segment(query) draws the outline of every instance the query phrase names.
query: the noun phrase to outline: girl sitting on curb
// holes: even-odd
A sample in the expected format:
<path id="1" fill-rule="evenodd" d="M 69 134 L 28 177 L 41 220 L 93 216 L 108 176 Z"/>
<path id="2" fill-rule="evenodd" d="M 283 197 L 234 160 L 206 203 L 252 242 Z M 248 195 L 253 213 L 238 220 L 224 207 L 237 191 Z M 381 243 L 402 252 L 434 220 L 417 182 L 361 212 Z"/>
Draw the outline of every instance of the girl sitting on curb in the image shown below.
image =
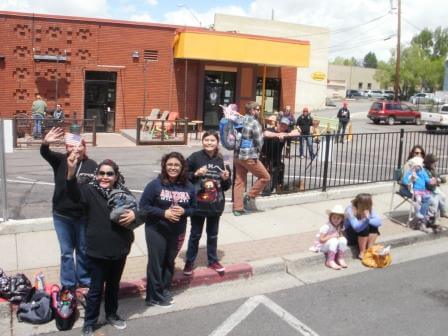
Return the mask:
<path id="1" fill-rule="evenodd" d="M 352 200 L 350 205 L 346 208 L 344 225 L 346 238 L 349 246 L 357 245 L 359 249 L 358 259 L 362 259 L 367 248 L 368 248 L 374 245 L 379 234 L 379 230 L 378 230 L 382 223 L 380 218 L 372 209 L 373 204 L 371 194 L 365 193 L 360 193 Z"/>
<path id="2" fill-rule="evenodd" d="M 310 249 L 316 252 L 323 252 L 326 257 L 325 265 L 330 268 L 337 270 L 348 267 L 344 259 L 344 254 L 347 247 L 347 239 L 342 235 L 344 216 L 344 209 L 341 205 L 336 205 L 331 210 L 327 210 L 327 214 L 329 215 L 329 219 L 327 223 L 322 226 L 316 236 L 314 246 Z"/>

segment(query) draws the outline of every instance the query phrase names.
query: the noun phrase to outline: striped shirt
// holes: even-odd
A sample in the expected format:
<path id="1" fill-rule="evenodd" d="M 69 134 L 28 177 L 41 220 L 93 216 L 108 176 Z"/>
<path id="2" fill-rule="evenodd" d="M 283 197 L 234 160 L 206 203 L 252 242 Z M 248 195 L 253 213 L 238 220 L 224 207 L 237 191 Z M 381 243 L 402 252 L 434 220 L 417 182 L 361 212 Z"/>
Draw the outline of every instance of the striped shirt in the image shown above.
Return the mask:
<path id="1" fill-rule="evenodd" d="M 263 145 L 263 134 L 261 126 L 257 119 L 250 115 L 243 116 L 243 119 L 242 139 L 239 141 L 244 144 L 244 140 L 252 140 L 252 145 L 248 147 L 240 146 L 238 153 L 238 159 L 243 160 L 254 159 L 258 159 Z"/>

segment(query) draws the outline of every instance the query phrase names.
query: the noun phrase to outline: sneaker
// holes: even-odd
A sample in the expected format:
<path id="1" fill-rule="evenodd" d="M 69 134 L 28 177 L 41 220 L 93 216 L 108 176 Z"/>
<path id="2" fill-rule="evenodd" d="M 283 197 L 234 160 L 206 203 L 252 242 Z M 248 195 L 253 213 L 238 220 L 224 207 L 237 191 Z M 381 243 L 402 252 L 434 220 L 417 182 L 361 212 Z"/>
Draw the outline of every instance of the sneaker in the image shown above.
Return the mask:
<path id="1" fill-rule="evenodd" d="M 241 216 L 246 214 L 248 213 L 242 210 L 234 210 L 233 213 L 234 216 Z"/>
<path id="2" fill-rule="evenodd" d="M 225 267 L 220 264 L 220 263 L 216 261 L 217 262 L 214 262 L 208 266 L 210 268 L 214 270 L 219 273 L 224 273 L 225 271 Z"/>
<path id="3" fill-rule="evenodd" d="M 247 195 L 245 195 L 243 199 L 244 210 L 247 211 L 251 211 L 251 200 L 249 196 Z"/>
<path id="4" fill-rule="evenodd" d="M 173 303 L 166 300 L 152 300 L 146 301 L 145 299 L 145 304 L 148 306 L 158 306 L 164 308 L 169 308 L 174 305 L 173 304 Z"/>
<path id="5" fill-rule="evenodd" d="M 300 155 L 300 159 L 304 159 L 306 157 L 304 155 Z"/>
<path id="6" fill-rule="evenodd" d="M 172 303 L 174 303 L 174 300 L 172 295 L 170 291 L 166 290 L 164 290 L 163 293 L 164 296 L 166 301 Z"/>
<path id="7" fill-rule="evenodd" d="M 126 322 L 122 319 L 116 314 L 111 314 L 106 317 L 106 321 L 117 329 L 122 330 L 126 328 L 127 327 Z"/>
<path id="8" fill-rule="evenodd" d="M 89 325 L 90 326 L 84 326 L 82 327 L 81 336 L 94 336 L 94 334 L 93 327 Z"/>
<path id="9" fill-rule="evenodd" d="M 247 212 L 263 212 L 263 210 L 258 209 L 255 204 L 255 199 L 251 198 L 250 197 L 246 195 L 243 200 L 244 206 L 244 211 Z"/>
<path id="10" fill-rule="evenodd" d="M 183 270 L 183 274 L 186 276 L 188 276 L 192 275 L 193 271 L 194 264 L 190 262 L 186 262 Z"/>

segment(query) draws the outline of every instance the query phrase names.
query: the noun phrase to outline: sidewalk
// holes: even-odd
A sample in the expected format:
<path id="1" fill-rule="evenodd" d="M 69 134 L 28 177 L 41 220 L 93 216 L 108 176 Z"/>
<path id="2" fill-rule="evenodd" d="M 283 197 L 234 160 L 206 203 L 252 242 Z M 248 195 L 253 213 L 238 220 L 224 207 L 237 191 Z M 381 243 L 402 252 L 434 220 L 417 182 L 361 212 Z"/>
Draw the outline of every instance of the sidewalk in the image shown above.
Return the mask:
<path id="1" fill-rule="evenodd" d="M 227 271 L 223 277 L 208 269 L 205 250 L 206 236 L 204 231 L 194 274 L 190 277 L 184 277 L 182 273 L 189 231 L 188 226 L 186 239 L 176 261 L 176 273 L 174 281 L 174 288 L 218 282 L 243 277 L 255 276 L 260 273 L 284 270 L 288 267 L 288 261 L 305 265 L 308 263 L 323 262 L 323 255 L 308 251 L 319 228 L 327 220 L 326 209 L 332 208 L 334 204 L 348 205 L 353 196 L 360 192 L 374 192 L 374 208 L 381 216 L 383 220 L 379 242 L 404 245 L 423 239 L 431 239 L 444 236 L 446 231 L 441 234 L 427 234 L 413 230 L 393 222 L 385 216 L 389 212 L 391 183 L 384 183 L 346 188 L 325 193 L 319 192 L 310 192 L 293 195 L 268 197 L 260 199 L 259 205 L 265 212 L 236 217 L 230 212 L 225 212 L 221 218 L 218 248 L 218 254 Z M 0 267 L 9 273 L 22 272 L 31 278 L 39 271 L 43 271 L 48 282 L 58 282 L 59 274 L 59 249 L 57 239 L 50 219 L 36 219 L 23 221 L 11 221 L 0 226 Z M 123 278 L 122 294 L 128 294 L 140 291 L 145 284 L 147 256 L 147 251 L 143 226 L 135 230 L 135 240 L 124 271 Z M 406 218 L 408 206 L 404 205 L 395 215 L 401 215 L 401 220 Z M 439 224 L 448 225 L 448 219 L 439 219 Z M 448 193 L 448 186 L 442 188 Z M 397 196 L 395 202 L 401 201 Z"/>
<path id="2" fill-rule="evenodd" d="M 383 220 L 379 242 L 392 245 L 392 256 L 395 247 L 448 236 L 448 231 L 427 234 L 419 231 L 415 231 L 394 222 L 386 217 L 389 211 L 391 195 L 391 184 L 387 182 L 333 190 L 326 193 L 318 192 L 309 192 L 285 196 L 274 196 L 260 199 L 259 206 L 267 211 L 235 218 L 231 212 L 224 212 L 221 221 L 218 248 L 219 257 L 226 268 L 225 276 L 221 276 L 206 267 L 205 235 L 201 238 L 200 249 L 193 276 L 185 277 L 182 273 L 187 242 L 185 241 L 176 261 L 176 271 L 172 289 L 184 291 L 193 286 L 214 284 L 220 282 L 244 278 L 258 277 L 265 274 L 286 273 L 291 269 L 300 269 L 309 268 L 317 264 L 323 264 L 323 254 L 308 251 L 319 228 L 327 220 L 326 209 L 331 209 L 335 204 L 348 205 L 353 196 L 360 192 L 369 192 L 374 194 L 374 208 L 381 216 Z M 38 271 L 44 272 L 47 282 L 58 282 L 59 274 L 59 248 L 51 219 L 33 219 L 24 221 L 13 221 L 0 225 L 0 266 L 9 274 L 23 271 L 31 280 Z M 120 291 L 120 295 L 142 295 L 146 284 L 145 277 L 147 258 L 144 228 L 140 227 L 135 232 L 136 237 L 124 271 Z M 54 323 L 49 323 L 39 327 L 17 322 L 14 312 L 8 302 L 0 302 L 0 335 L 25 335 L 55 331 Z M 394 212 L 394 218 L 407 219 L 408 206 L 403 206 L 400 211 Z M 438 223 L 448 227 L 448 220 L 444 217 Z M 347 259 L 353 258 L 350 249 L 347 254 Z M 443 186 L 444 191 L 448 193 L 448 186 Z M 394 204 L 402 200 L 396 197 Z M 81 320 L 76 325 L 80 326 Z"/>

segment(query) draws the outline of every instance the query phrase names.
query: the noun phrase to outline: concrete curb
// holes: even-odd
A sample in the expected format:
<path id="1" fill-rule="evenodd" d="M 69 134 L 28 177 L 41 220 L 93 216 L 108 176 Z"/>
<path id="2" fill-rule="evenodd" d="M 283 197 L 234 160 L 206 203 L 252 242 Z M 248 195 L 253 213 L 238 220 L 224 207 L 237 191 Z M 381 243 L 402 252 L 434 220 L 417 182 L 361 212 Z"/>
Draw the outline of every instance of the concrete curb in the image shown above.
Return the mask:
<path id="1" fill-rule="evenodd" d="M 352 186 L 330 189 L 326 192 L 318 191 L 310 191 L 299 193 L 295 193 L 283 195 L 276 195 L 258 198 L 256 202 L 259 209 L 266 210 L 281 207 L 339 199 L 349 198 L 358 193 L 365 192 L 367 184 L 361 185 Z M 18 220 L 10 220 L 0 224 L 0 235 L 15 234 L 30 232 L 47 231 L 54 229 L 51 216 L 46 218 L 41 218 Z M 370 183 L 367 188 L 371 194 L 390 193 L 393 182 Z M 232 202 L 226 202 L 225 208 L 224 212 L 228 213 L 232 212 Z"/>
<path id="2" fill-rule="evenodd" d="M 6 336 L 7 335 L 11 335 L 12 333 L 11 329 L 12 313 L 11 308 L 12 310 L 10 303 L 6 301 L 2 301 L 1 303 L 0 301 L 0 335 Z"/>
<path id="3" fill-rule="evenodd" d="M 192 287 L 208 285 L 240 279 L 246 279 L 262 275 L 276 273 L 289 273 L 290 269 L 304 268 L 324 263 L 323 254 L 307 251 L 299 253 L 254 261 L 250 263 L 245 263 L 230 265 L 226 265 L 226 271 L 224 275 L 220 275 L 211 269 L 205 268 L 196 269 L 192 276 L 185 276 L 180 272 L 176 272 L 173 279 L 172 290 L 182 290 Z M 393 256 L 393 249 L 398 247 L 405 246 L 432 240 L 448 237 L 448 229 L 439 233 L 426 233 L 419 231 L 414 231 L 395 235 L 386 240 L 379 239 L 378 243 L 386 246 L 391 244 Z M 120 288 L 120 296 L 142 295 L 146 289 L 146 278 L 129 282 L 122 282 Z M 347 249 L 346 256 L 347 259 L 356 259 L 356 255 L 357 249 Z"/>

